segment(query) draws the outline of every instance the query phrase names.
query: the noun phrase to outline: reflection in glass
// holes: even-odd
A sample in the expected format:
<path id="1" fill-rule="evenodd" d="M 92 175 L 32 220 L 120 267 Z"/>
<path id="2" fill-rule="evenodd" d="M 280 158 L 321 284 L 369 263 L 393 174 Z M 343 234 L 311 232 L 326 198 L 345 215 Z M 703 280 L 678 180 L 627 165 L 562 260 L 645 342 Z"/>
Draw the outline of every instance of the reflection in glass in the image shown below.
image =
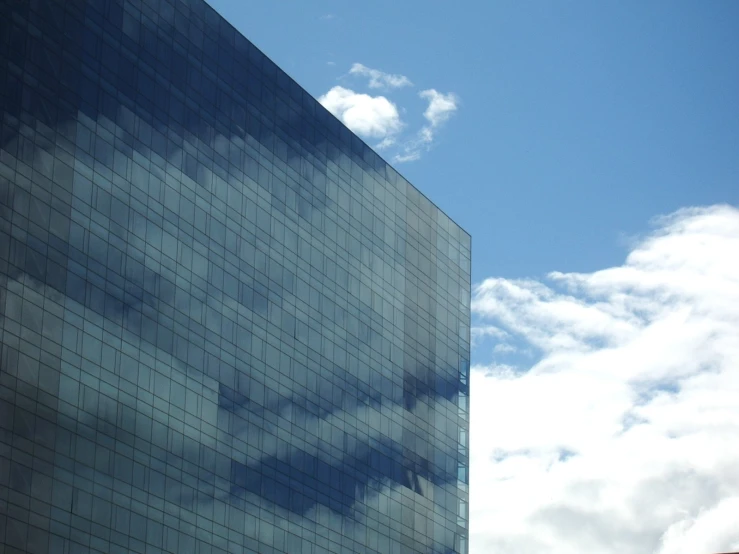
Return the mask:
<path id="1" fill-rule="evenodd" d="M 8 552 L 458 552 L 466 553 L 468 484 L 469 237 L 201 0 L 166 2 L 42 0 L 38 2 L 6 2 L 0 24 L 0 344 L 0 546 Z"/>

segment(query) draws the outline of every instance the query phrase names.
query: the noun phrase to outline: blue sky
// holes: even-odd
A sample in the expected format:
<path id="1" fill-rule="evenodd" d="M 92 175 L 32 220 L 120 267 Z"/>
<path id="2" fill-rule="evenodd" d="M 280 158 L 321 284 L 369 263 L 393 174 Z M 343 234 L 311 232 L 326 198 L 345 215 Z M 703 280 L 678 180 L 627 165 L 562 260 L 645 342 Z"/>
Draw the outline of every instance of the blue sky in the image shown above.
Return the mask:
<path id="1" fill-rule="evenodd" d="M 674 554 L 739 550 L 739 335 L 739 160 L 739 1 L 559 2 L 281 1 L 211 0 L 211 4 L 264 52 L 374 146 L 386 143 L 380 153 L 473 236 L 473 370 L 471 396 L 471 553 L 599 553 Z"/>

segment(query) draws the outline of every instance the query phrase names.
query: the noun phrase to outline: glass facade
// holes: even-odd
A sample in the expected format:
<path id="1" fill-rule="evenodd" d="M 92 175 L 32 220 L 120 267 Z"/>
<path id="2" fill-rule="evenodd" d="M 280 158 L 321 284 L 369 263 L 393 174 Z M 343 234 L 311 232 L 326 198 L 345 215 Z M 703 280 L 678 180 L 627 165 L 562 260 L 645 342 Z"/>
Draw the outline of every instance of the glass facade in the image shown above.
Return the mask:
<path id="1" fill-rule="evenodd" d="M 467 553 L 470 237 L 201 0 L 0 0 L 0 551 L 7 553 L 324 553 Z"/>

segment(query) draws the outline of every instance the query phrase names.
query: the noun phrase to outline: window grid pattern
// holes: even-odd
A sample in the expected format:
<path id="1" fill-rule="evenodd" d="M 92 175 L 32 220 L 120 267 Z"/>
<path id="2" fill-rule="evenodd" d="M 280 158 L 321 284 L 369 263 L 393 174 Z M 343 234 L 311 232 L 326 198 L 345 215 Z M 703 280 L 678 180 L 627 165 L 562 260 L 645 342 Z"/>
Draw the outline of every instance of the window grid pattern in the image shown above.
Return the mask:
<path id="1" fill-rule="evenodd" d="M 353 552 L 467 552 L 470 237 L 202 1 L 0 1 L 4 17 L 0 23 L 0 344 L 0 543 L 7 552 L 287 552 L 294 553 Z"/>

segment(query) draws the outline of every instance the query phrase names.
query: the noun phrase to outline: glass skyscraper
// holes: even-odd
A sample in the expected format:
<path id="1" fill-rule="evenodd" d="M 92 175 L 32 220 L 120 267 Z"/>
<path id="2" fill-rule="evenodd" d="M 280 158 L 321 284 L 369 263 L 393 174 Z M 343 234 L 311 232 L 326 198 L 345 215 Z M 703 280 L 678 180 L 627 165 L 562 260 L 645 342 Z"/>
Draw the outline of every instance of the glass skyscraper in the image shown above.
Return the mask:
<path id="1" fill-rule="evenodd" d="M 470 237 L 202 0 L 0 0 L 0 552 L 45 554 L 110 553 L 467 553 Z"/>

